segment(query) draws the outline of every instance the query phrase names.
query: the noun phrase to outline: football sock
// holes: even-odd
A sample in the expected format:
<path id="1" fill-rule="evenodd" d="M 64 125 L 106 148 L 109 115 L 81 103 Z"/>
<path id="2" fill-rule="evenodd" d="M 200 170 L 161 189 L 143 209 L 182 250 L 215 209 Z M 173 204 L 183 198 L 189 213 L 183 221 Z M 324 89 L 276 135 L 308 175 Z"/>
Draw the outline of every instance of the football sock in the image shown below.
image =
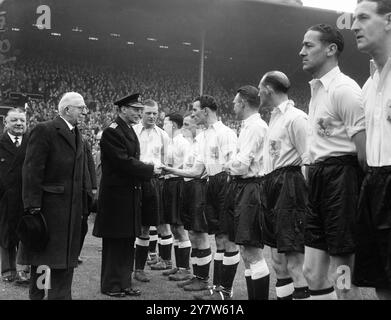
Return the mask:
<path id="1" fill-rule="evenodd" d="M 338 298 L 336 292 L 333 287 L 329 288 L 320 290 L 309 290 L 311 300 L 338 300 Z"/>
<path id="2" fill-rule="evenodd" d="M 237 252 L 225 252 L 223 260 L 223 262 L 221 274 L 221 285 L 224 289 L 225 291 L 230 292 L 232 291 L 232 288 L 237 269 L 238 266 L 240 261 L 240 256 L 239 251 L 235 251 Z"/>
<path id="3" fill-rule="evenodd" d="M 270 273 L 269 269 L 265 260 L 266 259 L 262 259 L 262 260 L 254 264 L 250 264 L 251 272 L 251 278 L 253 283 L 254 291 L 254 300 L 268 300 L 269 296 Z"/>
<path id="4" fill-rule="evenodd" d="M 293 280 L 292 278 L 288 278 L 286 279 L 277 279 L 277 282 L 275 287 L 276 291 L 277 300 L 291 300 L 293 299 L 294 287 Z"/>
<path id="5" fill-rule="evenodd" d="M 197 276 L 202 279 L 206 279 L 205 280 L 209 278 L 209 274 L 210 264 L 212 260 L 212 255 L 211 248 L 210 248 L 202 250 L 198 250 L 198 254 L 197 261 L 199 273 Z"/>
<path id="6" fill-rule="evenodd" d="M 189 264 L 191 248 L 191 243 L 188 239 L 187 241 L 179 242 L 178 251 L 178 258 L 179 263 L 177 263 L 177 267 L 180 268 L 184 269 L 188 269 L 190 268 Z"/>
<path id="7" fill-rule="evenodd" d="M 138 270 L 144 270 L 145 264 L 148 256 L 149 242 L 149 238 L 137 237 L 135 243 L 136 247 L 135 248 L 135 269 Z"/>
<path id="8" fill-rule="evenodd" d="M 221 284 L 221 273 L 222 269 L 223 261 L 225 250 L 217 250 L 214 257 L 213 279 L 213 285 L 217 287 L 218 286 Z"/>

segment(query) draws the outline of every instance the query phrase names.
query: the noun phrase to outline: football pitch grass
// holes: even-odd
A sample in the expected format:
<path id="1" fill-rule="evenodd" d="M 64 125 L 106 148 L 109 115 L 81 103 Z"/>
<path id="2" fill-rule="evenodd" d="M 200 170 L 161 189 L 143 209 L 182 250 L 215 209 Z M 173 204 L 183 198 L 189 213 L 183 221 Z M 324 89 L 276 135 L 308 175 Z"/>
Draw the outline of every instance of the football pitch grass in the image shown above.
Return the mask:
<path id="1" fill-rule="evenodd" d="M 120 299 L 111 298 L 100 293 L 100 274 L 101 252 L 101 239 L 92 236 L 94 214 L 89 217 L 89 228 L 81 255 L 84 262 L 75 269 L 72 290 L 72 297 L 76 300 L 118 300 Z M 193 294 L 177 287 L 177 283 L 168 280 L 168 278 L 162 275 L 162 271 L 152 271 L 147 265 L 145 270 L 151 278 L 150 283 L 141 283 L 132 279 L 133 287 L 140 289 L 142 293 L 140 297 L 130 297 L 122 298 L 121 300 L 193 300 Z M 28 300 L 28 288 L 18 286 L 0 281 L 0 300 Z M 244 272 L 244 266 L 241 260 L 234 282 L 234 300 L 247 300 L 247 293 Z M 276 281 L 274 272 L 272 270 L 269 249 L 265 248 L 265 256 L 271 273 L 270 290 L 270 299 L 275 300 L 276 298 L 274 285 Z M 377 300 L 373 289 L 360 289 L 364 300 Z M 212 280 L 213 265 L 212 264 L 209 272 Z M 214 252 L 214 240 L 211 236 L 212 248 Z"/>

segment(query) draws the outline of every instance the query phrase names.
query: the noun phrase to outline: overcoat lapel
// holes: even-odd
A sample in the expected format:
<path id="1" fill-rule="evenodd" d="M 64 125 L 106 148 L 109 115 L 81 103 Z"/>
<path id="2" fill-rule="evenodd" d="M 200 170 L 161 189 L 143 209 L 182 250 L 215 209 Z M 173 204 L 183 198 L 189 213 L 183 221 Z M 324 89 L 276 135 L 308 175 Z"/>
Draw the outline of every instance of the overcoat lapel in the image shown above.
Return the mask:
<path id="1" fill-rule="evenodd" d="M 55 124 L 56 128 L 58 131 L 59 135 L 63 137 L 73 149 L 76 152 L 77 149 L 74 136 L 72 134 L 69 129 L 69 128 L 65 122 L 62 118 L 58 116 L 55 120 Z"/>

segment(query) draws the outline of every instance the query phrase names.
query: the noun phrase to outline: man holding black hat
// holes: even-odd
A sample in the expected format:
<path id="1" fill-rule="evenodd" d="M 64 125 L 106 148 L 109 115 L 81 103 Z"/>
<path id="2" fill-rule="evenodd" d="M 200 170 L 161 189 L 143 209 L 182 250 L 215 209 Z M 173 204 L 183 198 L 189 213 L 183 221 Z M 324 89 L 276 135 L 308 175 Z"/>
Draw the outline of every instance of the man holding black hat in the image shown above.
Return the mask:
<path id="1" fill-rule="evenodd" d="M 40 270 L 43 266 L 50 281 L 51 287 L 48 291 L 48 299 L 71 299 L 71 289 L 74 269 L 77 265 L 80 246 L 81 220 L 83 205 L 82 199 L 84 156 L 82 141 L 77 124 L 83 121 L 86 113 L 86 107 L 83 97 L 75 92 L 67 92 L 61 99 L 58 106 L 59 116 L 52 120 L 38 124 L 32 131 L 27 147 L 26 156 L 23 167 L 23 197 L 24 207 L 31 215 L 30 217 L 43 217 L 46 221 L 49 239 L 43 243 L 31 243 L 22 239 L 20 264 L 31 264 L 31 276 L 29 296 L 31 300 L 42 300 L 45 295 L 44 287 L 48 287 L 45 280 L 45 286 L 41 286 Z M 26 238 L 37 239 L 38 234 Z M 41 244 L 46 245 L 38 249 Z"/>
<path id="2" fill-rule="evenodd" d="M 103 132 L 100 144 L 101 150 L 102 177 L 101 181 L 98 208 L 98 212 L 94 226 L 93 235 L 97 237 L 103 238 L 101 280 L 101 292 L 109 296 L 121 298 L 127 295 L 134 296 L 140 295 L 140 291 L 131 288 L 131 276 L 134 260 L 134 242 L 136 237 L 140 235 L 141 229 L 141 181 L 150 179 L 155 174 L 161 174 L 161 168 L 153 165 L 146 164 L 140 161 L 140 149 L 138 137 L 131 126 L 139 121 L 144 106 L 139 102 L 139 94 L 134 94 L 121 99 L 115 102 L 119 109 L 117 119 L 107 128 Z"/>

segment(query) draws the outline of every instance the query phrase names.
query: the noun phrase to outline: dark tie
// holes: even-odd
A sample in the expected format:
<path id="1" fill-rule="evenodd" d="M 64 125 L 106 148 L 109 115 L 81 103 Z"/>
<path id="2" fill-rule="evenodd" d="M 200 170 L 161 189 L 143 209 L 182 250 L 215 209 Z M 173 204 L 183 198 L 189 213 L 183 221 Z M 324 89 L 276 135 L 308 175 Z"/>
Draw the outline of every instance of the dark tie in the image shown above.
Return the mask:
<path id="1" fill-rule="evenodd" d="M 75 146 L 77 146 L 77 141 L 76 137 L 75 126 L 74 128 L 70 130 L 73 137 L 74 138 Z"/>
<path id="2" fill-rule="evenodd" d="M 19 139 L 16 135 L 15 137 L 14 144 L 16 147 L 19 147 L 20 145 Z"/>

